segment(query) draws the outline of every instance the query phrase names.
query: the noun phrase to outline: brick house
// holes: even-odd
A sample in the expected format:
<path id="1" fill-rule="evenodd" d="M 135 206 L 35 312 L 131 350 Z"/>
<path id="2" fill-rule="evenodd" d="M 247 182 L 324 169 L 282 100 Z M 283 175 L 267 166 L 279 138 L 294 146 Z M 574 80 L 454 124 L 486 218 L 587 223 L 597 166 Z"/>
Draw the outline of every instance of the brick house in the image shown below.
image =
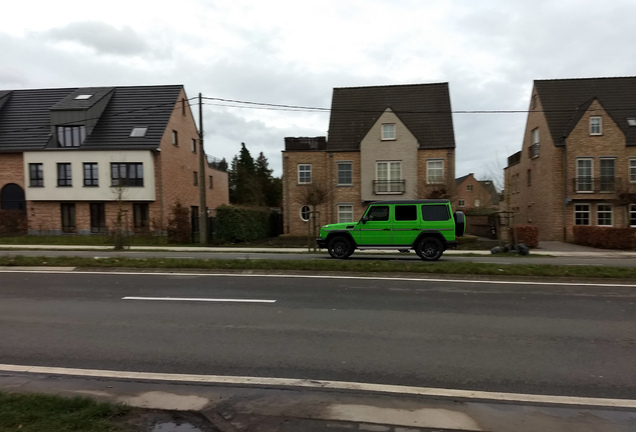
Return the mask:
<path id="1" fill-rule="evenodd" d="M 123 214 L 125 227 L 130 230 L 163 231 L 167 225 L 171 210 L 177 201 L 191 209 L 195 226 L 199 202 L 199 145 L 198 132 L 184 88 L 180 85 L 148 86 L 48 89 L 0 91 L 0 209 L 5 210 L 25 210 L 29 234 L 56 234 L 69 233 L 86 234 L 106 232 L 113 224 L 117 214 Z M 207 207 L 212 208 L 229 203 L 228 175 L 209 160 L 205 164 L 205 186 Z"/>
<path id="2" fill-rule="evenodd" d="M 334 88 L 328 137 L 296 138 L 285 138 L 285 149 L 283 153 L 283 207 L 285 224 L 284 233 L 298 235 L 307 234 L 311 210 L 310 197 L 315 192 L 324 197 L 316 208 L 319 215 L 317 224 L 354 221 L 360 218 L 370 202 L 382 200 L 431 198 L 451 198 L 454 188 L 455 158 L 455 145 L 448 83 L 344 88 Z"/>
<path id="3" fill-rule="evenodd" d="M 540 240 L 573 240 L 573 225 L 620 227 L 636 226 L 636 77 L 577 79 L 539 80 L 534 81 L 522 150 L 510 156 L 505 171 L 505 200 L 507 209 L 515 213 L 515 223 L 530 224 L 538 227 Z"/>
<path id="4" fill-rule="evenodd" d="M 497 209 L 499 204 L 499 195 L 491 179 L 482 181 L 475 179 L 474 174 L 470 173 L 455 180 L 456 187 L 455 188 L 456 193 L 454 205 L 458 210 L 466 210 L 476 208 L 493 209 Z"/>

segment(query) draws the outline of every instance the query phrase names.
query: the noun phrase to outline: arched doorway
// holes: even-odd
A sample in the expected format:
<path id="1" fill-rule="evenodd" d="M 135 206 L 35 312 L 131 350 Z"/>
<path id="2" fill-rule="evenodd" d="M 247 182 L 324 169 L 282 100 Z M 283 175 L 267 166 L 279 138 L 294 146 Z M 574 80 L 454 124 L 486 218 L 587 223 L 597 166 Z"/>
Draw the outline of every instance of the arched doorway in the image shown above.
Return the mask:
<path id="1" fill-rule="evenodd" d="M 9 183 L 4 186 L 0 191 L 0 210 L 18 210 L 25 211 L 26 207 L 25 194 L 23 189 L 18 185 L 13 183 Z"/>

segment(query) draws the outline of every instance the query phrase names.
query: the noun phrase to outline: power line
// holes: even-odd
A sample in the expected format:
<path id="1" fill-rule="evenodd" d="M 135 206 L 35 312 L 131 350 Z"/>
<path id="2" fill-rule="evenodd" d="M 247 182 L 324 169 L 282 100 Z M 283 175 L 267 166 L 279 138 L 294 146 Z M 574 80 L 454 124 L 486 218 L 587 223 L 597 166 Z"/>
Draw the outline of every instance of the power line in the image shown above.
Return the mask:
<path id="1" fill-rule="evenodd" d="M 267 103 L 210 97 L 202 97 L 206 100 L 224 102 L 221 104 L 205 104 L 212 106 L 218 106 L 245 109 L 277 110 L 281 111 L 324 112 L 348 112 L 377 113 L 378 109 L 339 109 L 335 110 L 330 108 L 301 106 L 293 105 Z M 458 110 L 393 110 L 396 112 L 404 114 L 526 114 L 531 112 L 546 113 L 568 113 L 590 111 L 598 111 L 594 109 L 581 110 L 577 107 L 572 109 L 546 110 Z M 607 110 L 614 111 L 633 111 L 633 108 L 616 108 Z"/>
<path id="2" fill-rule="evenodd" d="M 352 109 L 339 109 L 335 110 L 331 108 L 269 103 L 249 101 L 212 97 L 202 97 L 203 100 L 221 102 L 219 103 L 204 103 L 203 105 L 224 107 L 229 108 L 275 111 L 302 112 L 312 112 L 329 113 L 338 112 L 361 113 L 378 113 L 378 110 Z M 526 114 L 531 112 L 544 113 L 570 113 L 586 111 L 597 111 L 592 109 L 581 110 L 576 109 L 550 110 L 436 110 L 393 110 L 399 114 Z M 136 113 L 142 113 L 145 111 L 144 115 L 151 115 L 150 110 L 167 106 L 172 106 L 180 103 L 189 102 L 199 97 L 193 97 L 188 99 L 162 104 L 149 106 L 137 109 L 117 112 L 109 115 L 112 117 Z M 8 134 L 32 131 L 51 128 L 49 125 L 17 129 L 2 132 Z M 626 111 L 633 112 L 633 109 L 627 108 L 617 108 L 610 111 Z M 70 121 L 65 123 L 60 123 L 59 126 L 78 124 Z M 100 116 L 84 120 L 99 120 Z"/>

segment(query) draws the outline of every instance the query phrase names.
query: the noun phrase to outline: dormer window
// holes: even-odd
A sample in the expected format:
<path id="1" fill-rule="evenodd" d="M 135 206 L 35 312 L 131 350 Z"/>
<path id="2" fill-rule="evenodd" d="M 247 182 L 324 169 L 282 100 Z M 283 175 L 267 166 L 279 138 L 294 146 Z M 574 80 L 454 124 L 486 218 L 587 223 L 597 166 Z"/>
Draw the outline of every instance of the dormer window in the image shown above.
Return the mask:
<path id="1" fill-rule="evenodd" d="M 148 127 L 134 127 L 131 132 L 129 136 L 130 137 L 145 137 L 146 133 L 147 133 Z"/>
<path id="2" fill-rule="evenodd" d="M 80 94 L 73 99 L 78 100 L 86 100 L 90 99 L 93 95 L 89 94 Z"/>
<path id="3" fill-rule="evenodd" d="M 395 132 L 395 124 L 382 124 L 382 140 L 394 140 L 396 139 Z"/>
<path id="4" fill-rule="evenodd" d="M 84 125 L 77 126 L 58 126 L 57 131 L 58 147 L 78 147 L 83 144 L 86 138 L 86 129 Z"/>
<path id="5" fill-rule="evenodd" d="M 594 116 L 590 117 L 590 135 L 602 135 L 602 120 L 600 116 Z"/>

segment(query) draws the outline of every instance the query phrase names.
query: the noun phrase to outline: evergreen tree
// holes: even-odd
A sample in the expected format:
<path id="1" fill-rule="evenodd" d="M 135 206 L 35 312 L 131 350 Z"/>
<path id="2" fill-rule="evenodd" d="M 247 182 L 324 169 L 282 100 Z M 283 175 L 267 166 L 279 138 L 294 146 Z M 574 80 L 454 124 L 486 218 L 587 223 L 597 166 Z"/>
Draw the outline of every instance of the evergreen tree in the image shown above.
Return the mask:
<path id="1" fill-rule="evenodd" d="M 282 180 L 272 177 L 273 170 L 269 168 L 269 164 L 265 155 L 261 152 L 255 162 L 244 143 L 241 143 L 241 149 L 239 153 L 232 161 L 229 171 L 230 201 L 235 204 L 277 207 L 281 206 L 282 190 Z"/>

